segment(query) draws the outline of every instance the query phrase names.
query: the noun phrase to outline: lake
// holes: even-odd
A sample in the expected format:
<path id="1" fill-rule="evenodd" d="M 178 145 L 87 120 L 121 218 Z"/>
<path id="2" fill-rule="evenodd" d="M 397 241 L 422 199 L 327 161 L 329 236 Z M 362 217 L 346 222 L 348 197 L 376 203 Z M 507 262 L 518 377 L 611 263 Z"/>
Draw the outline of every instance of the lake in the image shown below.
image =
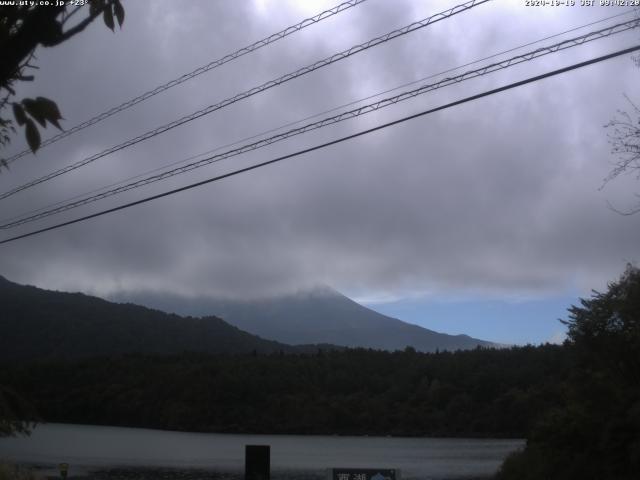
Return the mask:
<path id="1" fill-rule="evenodd" d="M 326 468 L 347 467 L 400 468 L 403 479 L 450 479 L 488 476 L 496 472 L 504 458 L 511 452 L 524 446 L 524 441 L 497 439 L 460 439 L 273 435 L 213 434 L 190 433 L 130 428 L 58 424 L 39 424 L 30 437 L 0 438 L 0 458 L 17 462 L 53 466 L 61 462 L 70 463 L 70 477 L 84 475 L 93 469 L 134 468 L 140 467 L 213 470 L 219 472 L 242 473 L 244 466 L 244 447 L 248 444 L 271 445 L 272 478 L 323 477 Z"/>

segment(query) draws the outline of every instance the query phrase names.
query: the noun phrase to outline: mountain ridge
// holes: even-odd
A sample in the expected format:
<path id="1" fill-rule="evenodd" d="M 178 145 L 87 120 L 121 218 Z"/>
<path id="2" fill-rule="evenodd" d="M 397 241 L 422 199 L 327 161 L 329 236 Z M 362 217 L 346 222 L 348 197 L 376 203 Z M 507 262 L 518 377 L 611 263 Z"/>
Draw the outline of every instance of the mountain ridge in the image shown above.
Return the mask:
<path id="1" fill-rule="evenodd" d="M 3 314 L 0 323 L 0 359 L 67 358 L 134 353 L 174 354 L 187 351 L 213 353 L 302 353 L 315 352 L 320 348 L 368 348 L 393 351 L 410 347 L 423 352 L 442 350 L 454 351 L 482 347 L 501 347 L 496 344 L 464 335 L 450 335 L 437 332 L 378 313 L 359 304 L 329 287 L 325 287 L 251 300 L 213 299 L 209 297 L 190 298 L 177 295 L 130 292 L 106 299 L 79 293 L 58 292 L 14 283 L 0 275 L 0 302 Z"/>
<path id="2" fill-rule="evenodd" d="M 186 352 L 198 352 L 218 354 L 267 353 L 303 353 L 317 350 L 318 346 L 305 346 L 295 347 L 257 337 L 241 330 L 214 316 L 198 317 L 182 317 L 131 303 L 118 304 L 90 295 L 54 291 L 14 283 L 0 276 L 0 360 L 27 360 L 68 359 L 129 354 L 174 354 Z"/>
<path id="3" fill-rule="evenodd" d="M 262 337 L 289 344 L 325 343 L 347 347 L 369 348 L 389 350 L 401 350 L 408 346 L 424 352 L 443 350 L 471 349 L 477 347 L 500 347 L 494 343 L 474 338 L 464 334 L 452 335 L 441 333 L 382 314 L 361 305 L 330 287 L 322 286 L 289 294 L 243 300 L 202 296 L 194 297 L 148 292 L 123 292 L 110 297 L 118 301 L 132 301 L 163 310 L 184 315 L 198 315 L 215 314 L 236 327 Z"/>

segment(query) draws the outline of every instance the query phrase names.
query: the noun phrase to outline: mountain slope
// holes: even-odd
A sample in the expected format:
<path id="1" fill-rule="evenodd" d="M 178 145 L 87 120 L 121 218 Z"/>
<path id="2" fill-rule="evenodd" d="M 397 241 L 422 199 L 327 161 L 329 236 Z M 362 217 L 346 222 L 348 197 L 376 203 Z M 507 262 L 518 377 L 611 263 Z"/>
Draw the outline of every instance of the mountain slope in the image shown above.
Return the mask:
<path id="1" fill-rule="evenodd" d="M 203 318 L 182 317 L 131 304 L 116 304 L 94 297 L 78 293 L 65 293 L 45 290 L 30 286 L 24 286 L 11 282 L 0 276 L 0 360 L 18 360 L 64 358 L 73 358 L 131 353 L 151 353 L 172 354 L 186 351 L 216 353 L 246 353 L 255 351 L 263 353 L 300 351 L 289 346 L 259 338 L 228 324 L 219 318 L 211 316 Z"/>
<path id="2" fill-rule="evenodd" d="M 291 344 L 326 343 L 343 346 L 395 350 L 411 346 L 420 351 L 471 349 L 477 346 L 495 346 L 491 343 L 464 335 L 449 335 L 436 332 L 383 315 L 367 308 L 330 288 L 324 287 L 300 293 L 265 299 L 242 301 L 205 298 L 189 298 L 167 295 L 149 294 L 122 294 L 116 297 L 177 313 L 195 315 L 216 314 L 237 327 L 263 337 Z"/>

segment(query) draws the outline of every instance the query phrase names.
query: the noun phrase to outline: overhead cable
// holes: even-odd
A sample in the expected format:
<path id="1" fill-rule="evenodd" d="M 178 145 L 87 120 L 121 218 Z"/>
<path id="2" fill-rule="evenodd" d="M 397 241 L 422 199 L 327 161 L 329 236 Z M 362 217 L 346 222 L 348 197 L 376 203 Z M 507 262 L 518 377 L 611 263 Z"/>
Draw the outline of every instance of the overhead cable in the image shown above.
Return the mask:
<path id="1" fill-rule="evenodd" d="M 172 195 L 256 169 L 347 141 L 436 112 L 528 84 L 532 83 L 573 70 L 631 53 L 640 50 L 640 45 L 631 47 L 539 75 L 535 76 L 474 95 L 389 122 L 349 135 L 269 160 L 181 187 L 88 215 L 16 236 L 0 241 L 0 245 L 95 218 L 126 209 Z"/>
<path id="2" fill-rule="evenodd" d="M 167 90 L 209 71 L 275 42 L 301 30 L 353 7 L 368 0 L 349 0 L 289 27 L 224 56 L 144 93 L 72 127 L 40 143 L 40 149 L 45 147 L 110 117 Z M 30 153 L 31 149 L 26 149 L 6 159 L 7 164 L 11 164 L 18 159 Z"/>
<path id="3" fill-rule="evenodd" d="M 367 42 L 360 44 L 287 74 L 200 110 L 152 130 L 127 141 L 36 179 L 0 194 L 0 200 L 79 168 L 115 152 L 119 151 L 201 117 L 291 80 L 297 78 L 366 50 L 450 17 L 493 0 L 471 0 L 453 7 L 449 9 L 372 39 Z"/>
<path id="4" fill-rule="evenodd" d="M 75 195 L 71 197 L 0 220 L 0 224 L 35 214 L 89 195 L 101 192 L 107 189 L 121 185 L 131 181 L 196 159 L 264 136 L 304 122 L 380 96 L 429 80 L 496 57 L 519 50 L 526 47 L 579 30 L 622 16 L 634 15 L 634 11 L 626 11 L 585 24 L 514 47 L 452 68 L 417 79 L 394 87 L 314 114 L 234 141 L 194 155 L 140 173 L 101 187 Z"/>
<path id="5" fill-rule="evenodd" d="M 627 31 L 640 25 L 640 19 L 635 19 L 544 47 L 469 71 L 456 76 L 444 78 L 434 83 L 423 85 L 415 89 L 390 97 L 311 123 L 209 157 L 99 193 L 34 214 L 1 224 L 0 229 L 7 229 L 35 221 L 147 185 L 218 162 L 225 159 L 246 153 L 313 130 L 321 128 L 385 108 L 398 103 L 435 90 L 511 67 L 544 56 Z"/>

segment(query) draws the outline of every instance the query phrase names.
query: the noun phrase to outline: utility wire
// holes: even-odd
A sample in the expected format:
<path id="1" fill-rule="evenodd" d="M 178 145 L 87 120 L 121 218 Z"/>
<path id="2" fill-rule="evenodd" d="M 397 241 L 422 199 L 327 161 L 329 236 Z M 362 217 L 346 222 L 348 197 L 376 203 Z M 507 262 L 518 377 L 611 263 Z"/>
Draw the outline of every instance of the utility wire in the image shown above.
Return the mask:
<path id="1" fill-rule="evenodd" d="M 63 200 L 34 209 L 0 220 L 0 224 L 41 212 L 86 196 L 100 192 L 110 188 L 115 187 L 165 169 L 176 166 L 219 151 L 284 129 L 301 123 L 386 94 L 447 74 L 517 50 L 591 26 L 619 17 L 634 14 L 632 10 L 597 20 L 593 22 L 575 27 L 552 35 L 493 54 L 489 56 L 418 79 L 332 108 L 261 132 L 209 150 L 135 175 L 90 191 L 84 192 Z M 6 228 L 6 225 L 0 225 L 0 229 Z"/>
<path id="2" fill-rule="evenodd" d="M 40 143 L 40 149 L 56 142 L 88 127 L 98 123 L 112 116 L 171 88 L 181 84 L 193 78 L 284 38 L 305 28 L 344 11 L 366 1 L 367 0 L 349 0 L 289 27 L 224 56 L 170 81 L 91 118 Z M 6 159 L 7 164 L 11 164 L 18 159 L 30 153 L 31 149 L 26 149 Z"/>
<path id="3" fill-rule="evenodd" d="M 640 45 L 631 47 L 585 61 L 512 83 L 449 103 L 389 122 L 349 135 L 269 160 L 178 188 L 88 215 L 16 236 L 0 241 L 0 245 L 81 222 L 165 197 L 256 169 L 334 145 L 424 116 L 436 112 L 495 94 L 538 81 L 570 71 L 640 50 Z"/>
<path id="4" fill-rule="evenodd" d="M 274 87 L 361 52 L 450 17 L 492 0 L 470 0 L 462 4 L 453 7 L 449 9 L 372 39 L 367 42 L 360 44 L 287 74 L 200 110 L 152 130 L 132 139 L 60 169 L 1 194 L 0 200 L 4 199 L 24 190 L 32 187 L 93 162 L 103 157 L 131 146 L 201 117 Z"/>
<path id="5" fill-rule="evenodd" d="M 416 89 L 404 92 L 352 110 L 283 132 L 279 134 L 250 143 L 220 154 L 214 155 L 186 165 L 179 167 L 87 197 L 0 225 L 0 229 L 7 229 L 35 221 L 125 192 L 212 164 L 228 158 L 261 148 L 292 137 L 382 109 L 403 101 L 408 100 L 431 91 L 482 76 L 551 54 L 629 30 L 640 25 L 640 19 L 629 21 L 563 41 L 550 46 L 544 47 L 495 63 L 451 77 L 445 78 L 435 83 L 424 85 Z"/>

